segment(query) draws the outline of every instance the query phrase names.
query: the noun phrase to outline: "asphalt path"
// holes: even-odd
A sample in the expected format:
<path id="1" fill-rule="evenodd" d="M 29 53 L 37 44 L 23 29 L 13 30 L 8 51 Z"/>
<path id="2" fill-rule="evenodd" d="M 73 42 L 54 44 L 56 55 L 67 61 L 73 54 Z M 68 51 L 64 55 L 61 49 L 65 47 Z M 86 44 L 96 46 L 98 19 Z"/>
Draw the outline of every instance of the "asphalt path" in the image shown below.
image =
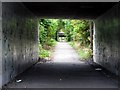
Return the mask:
<path id="1" fill-rule="evenodd" d="M 75 50 L 66 42 L 58 42 L 53 53 L 53 56 L 52 61 L 50 61 L 43 63 L 39 62 L 31 68 L 19 76 L 13 81 L 6 86 L 8 88 L 105 88 L 105 90 L 107 90 L 107 88 L 110 90 L 115 89 L 113 88 L 118 88 L 118 84 L 117 80 L 110 78 L 109 75 L 107 75 L 103 74 L 102 70 L 96 70 L 95 68 L 85 61 L 80 60 L 80 59 Z"/>

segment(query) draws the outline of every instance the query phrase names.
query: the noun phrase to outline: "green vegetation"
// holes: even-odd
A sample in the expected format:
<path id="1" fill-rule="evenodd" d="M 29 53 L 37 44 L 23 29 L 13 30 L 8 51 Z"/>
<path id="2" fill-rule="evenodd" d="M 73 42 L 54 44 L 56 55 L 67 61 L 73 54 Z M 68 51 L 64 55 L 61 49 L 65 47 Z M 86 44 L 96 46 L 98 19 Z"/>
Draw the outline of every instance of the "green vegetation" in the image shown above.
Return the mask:
<path id="1" fill-rule="evenodd" d="M 45 58 L 50 56 L 51 52 L 50 54 L 50 51 L 44 49 L 41 45 L 42 44 L 39 44 L 39 48 L 40 50 L 39 55 L 41 58 Z"/>
<path id="2" fill-rule="evenodd" d="M 92 55 L 92 51 L 89 46 L 82 46 L 77 42 L 69 42 L 69 43 L 77 52 L 80 57 L 80 59 L 85 60 L 89 59 Z"/>
<path id="3" fill-rule="evenodd" d="M 59 32 L 64 32 L 66 37 L 65 38 L 66 41 L 71 43 L 69 44 L 72 45 L 77 51 L 81 59 L 87 59 L 91 57 L 92 55 L 92 50 L 90 48 L 90 39 L 89 24 L 89 20 L 76 20 L 72 19 L 74 20 L 68 19 L 40 19 L 39 24 L 39 47 L 40 51 L 39 56 L 43 58 L 49 57 L 51 55 L 51 51 L 55 45 L 57 40 L 59 40 L 57 34 Z"/>
<path id="4" fill-rule="evenodd" d="M 39 49 L 39 55 L 41 58 L 45 58 L 50 57 L 50 56 L 52 52 L 52 50 L 56 43 L 55 39 L 56 37 L 56 33 L 57 27 L 56 29 L 57 25 L 56 20 L 46 19 L 40 19 L 39 24 L 39 47 L 40 51 Z"/>

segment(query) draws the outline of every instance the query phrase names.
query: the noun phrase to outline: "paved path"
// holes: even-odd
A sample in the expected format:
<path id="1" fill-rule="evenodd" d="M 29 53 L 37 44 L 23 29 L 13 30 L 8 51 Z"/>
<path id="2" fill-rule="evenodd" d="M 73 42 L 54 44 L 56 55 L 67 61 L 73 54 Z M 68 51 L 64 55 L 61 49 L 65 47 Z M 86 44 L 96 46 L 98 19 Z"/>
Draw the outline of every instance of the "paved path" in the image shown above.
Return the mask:
<path id="1" fill-rule="evenodd" d="M 22 81 L 19 83 L 18 83 L 14 81 L 7 86 L 7 87 L 12 88 L 117 88 L 117 81 L 108 77 L 104 74 L 103 75 L 102 71 L 97 71 L 91 66 L 87 63 L 79 60 L 79 58 L 75 51 L 68 43 L 62 42 L 56 45 L 54 54 L 53 55 L 53 61 L 44 63 L 41 64 L 40 62 L 38 63 L 33 67 L 29 70 L 22 74 L 21 76 L 17 77 L 17 79 L 21 79 Z M 111 90 L 113 89 L 108 89 Z"/>
<path id="2" fill-rule="evenodd" d="M 79 57 L 75 50 L 67 43 L 65 42 L 58 42 L 55 48 L 55 52 L 53 54 L 53 62 L 62 63 L 83 63 L 83 62 L 79 60 Z"/>

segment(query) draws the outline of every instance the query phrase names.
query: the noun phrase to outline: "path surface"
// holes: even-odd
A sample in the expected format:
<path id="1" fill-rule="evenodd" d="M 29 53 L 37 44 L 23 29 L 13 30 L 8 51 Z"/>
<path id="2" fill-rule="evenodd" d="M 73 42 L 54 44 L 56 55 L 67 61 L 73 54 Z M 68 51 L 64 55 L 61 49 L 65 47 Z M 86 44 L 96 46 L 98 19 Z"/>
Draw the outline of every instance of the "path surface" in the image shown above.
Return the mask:
<path id="1" fill-rule="evenodd" d="M 60 63 L 83 63 L 83 62 L 79 60 L 79 57 L 75 50 L 67 43 L 65 42 L 58 42 L 55 48 L 55 52 L 53 54 L 53 62 Z"/>
<path id="2" fill-rule="evenodd" d="M 21 79 L 22 81 L 19 83 L 18 83 L 14 81 L 7 85 L 9 86 L 6 87 L 11 88 L 117 88 L 117 81 L 106 76 L 100 71 L 97 71 L 91 66 L 87 63 L 79 60 L 79 58 L 74 49 L 69 45 L 65 42 L 61 42 L 56 45 L 54 54 L 53 55 L 53 61 L 44 63 L 41 64 L 40 62 L 38 63 L 29 70 L 22 74 L 21 76 L 17 77 L 17 79 Z"/>

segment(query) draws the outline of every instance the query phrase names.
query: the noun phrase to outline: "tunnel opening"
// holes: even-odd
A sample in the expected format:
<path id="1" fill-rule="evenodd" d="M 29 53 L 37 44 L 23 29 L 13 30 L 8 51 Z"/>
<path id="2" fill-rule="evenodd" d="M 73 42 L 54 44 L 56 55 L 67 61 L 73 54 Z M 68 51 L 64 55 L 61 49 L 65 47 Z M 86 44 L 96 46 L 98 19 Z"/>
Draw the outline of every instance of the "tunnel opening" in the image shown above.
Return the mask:
<path id="1" fill-rule="evenodd" d="M 39 25 L 40 23 L 39 18 L 49 18 L 80 19 L 84 19 L 82 18 L 94 20 L 94 22 L 89 22 L 89 29 L 91 29 L 89 35 L 92 38 L 89 38 L 90 44 L 90 49 L 92 49 L 92 57 L 94 58 L 94 62 L 104 67 L 108 70 L 117 75 L 119 75 L 119 37 L 119 31 L 118 27 L 120 26 L 118 22 L 119 16 L 119 4 L 116 3 L 118 2 L 110 3 L 82 3 L 43 3 L 7 3 L 3 2 L 2 5 L 2 39 L 0 39 L 0 43 L 2 46 L 2 75 L 3 80 L 2 81 L 2 85 L 4 85 L 15 78 L 18 74 L 22 73 L 20 76 L 19 76 L 12 82 L 5 87 L 10 88 L 54 88 L 77 88 L 75 87 L 82 88 L 118 88 L 119 81 L 116 78 L 114 79 L 105 72 L 104 73 L 101 67 L 96 69 L 92 67 L 86 62 L 83 63 L 83 61 L 75 63 L 74 62 L 70 63 L 60 63 L 46 62 L 44 63 L 38 62 L 38 44 L 39 40 L 43 40 L 43 38 L 38 40 L 38 35 L 39 27 L 44 30 L 45 30 L 43 26 Z M 59 32 L 54 34 L 54 39 L 60 41 L 58 42 L 63 49 L 62 55 L 57 53 L 60 59 L 57 62 L 61 61 L 61 59 L 67 59 L 69 56 L 72 60 L 76 60 L 76 56 L 70 57 L 69 54 L 66 58 L 62 57 L 67 54 L 63 51 L 67 49 L 68 52 L 74 53 L 74 50 L 68 50 L 72 48 L 67 46 L 69 45 L 63 42 L 66 40 L 71 40 L 65 36 L 70 34 L 66 34 L 64 30 L 62 30 Z M 34 63 L 38 63 L 30 69 L 23 73 L 27 68 L 31 67 Z M 49 56 L 50 54 L 43 49 L 43 53 L 48 54 L 44 56 Z M 50 40 L 52 41 L 48 44 L 54 44 L 54 40 Z M 61 48 L 57 50 L 61 53 Z M 60 36 L 64 37 L 59 40 Z M 47 28 L 51 25 L 46 25 Z M 51 29 L 54 25 L 48 28 Z M 50 24 L 48 19 L 47 23 Z M 47 45 L 47 49 L 50 49 Z M 95 42 L 92 43 L 93 39 Z M 44 37 L 46 36 L 41 36 Z"/>
<path id="2" fill-rule="evenodd" d="M 87 20 L 71 19 L 40 19 L 39 22 L 39 59 L 43 60 L 47 59 L 51 60 L 53 59 L 55 55 L 53 54 L 56 48 L 54 48 L 60 45 L 58 44 L 62 45 L 58 48 L 64 49 L 62 50 L 65 51 L 67 47 L 66 48 L 60 48 L 63 46 L 65 46 L 61 43 L 68 44 L 74 48 L 77 52 L 77 53 L 81 60 L 87 60 L 92 59 L 92 55 L 93 55 L 92 51 L 93 51 L 92 45 L 93 41 L 93 27 L 92 20 Z M 65 55 L 64 54 L 64 52 L 61 52 L 61 55 L 63 54 L 64 56 L 59 56 L 59 57 L 66 58 L 68 61 L 68 63 L 70 58 L 67 59 L 67 55 Z M 72 58 L 72 54 L 68 56 Z M 63 61 L 61 60 L 63 62 L 65 61 L 66 63 L 66 60 L 64 59 Z M 55 58 L 58 59 L 59 61 L 59 58 Z"/>

